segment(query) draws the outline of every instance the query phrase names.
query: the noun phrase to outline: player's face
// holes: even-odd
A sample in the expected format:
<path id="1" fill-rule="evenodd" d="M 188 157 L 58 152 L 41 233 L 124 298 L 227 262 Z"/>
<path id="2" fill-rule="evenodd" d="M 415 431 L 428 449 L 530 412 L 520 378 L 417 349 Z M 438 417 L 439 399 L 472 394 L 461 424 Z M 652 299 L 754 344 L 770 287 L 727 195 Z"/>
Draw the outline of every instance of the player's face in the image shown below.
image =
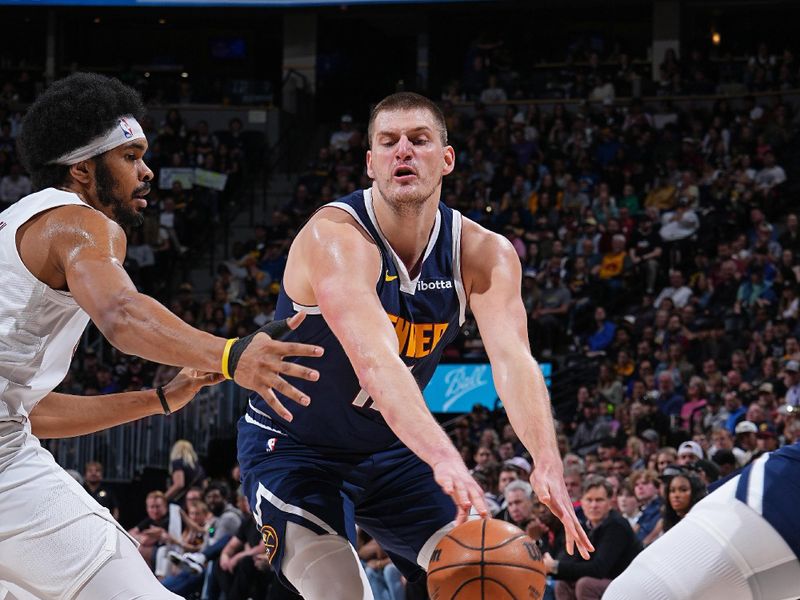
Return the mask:
<path id="1" fill-rule="evenodd" d="M 420 108 L 409 110 L 382 111 L 376 117 L 373 124 L 373 136 L 371 140 L 371 148 L 367 153 L 367 173 L 374 181 L 382 197 L 397 212 L 419 209 L 433 196 L 438 203 L 442 177 L 453 171 L 455 158 L 452 147 L 443 145 L 435 116 L 428 109 Z"/>
<path id="2" fill-rule="evenodd" d="M 689 482 L 685 477 L 679 476 L 675 476 L 671 481 L 669 487 L 669 499 L 670 505 L 675 512 L 679 514 L 683 514 L 687 512 L 689 508 L 691 500 L 691 487 Z"/>
<path id="3" fill-rule="evenodd" d="M 154 175 L 143 161 L 143 156 L 147 148 L 146 140 L 135 140 L 111 150 L 95 159 L 95 194 L 100 204 L 109 210 L 105 214 L 121 225 L 126 226 L 141 225 L 147 202 L 144 198 L 150 191 L 150 181 Z"/>

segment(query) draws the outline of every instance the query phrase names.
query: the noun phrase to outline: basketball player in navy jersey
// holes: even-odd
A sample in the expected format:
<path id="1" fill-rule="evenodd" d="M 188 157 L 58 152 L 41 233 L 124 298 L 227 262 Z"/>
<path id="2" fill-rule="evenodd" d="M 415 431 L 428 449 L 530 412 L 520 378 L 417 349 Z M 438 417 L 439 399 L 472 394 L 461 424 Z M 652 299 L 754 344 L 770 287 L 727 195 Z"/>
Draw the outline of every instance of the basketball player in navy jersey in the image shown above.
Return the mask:
<path id="1" fill-rule="evenodd" d="M 382 100 L 371 113 L 366 166 L 374 185 L 320 208 L 292 242 L 275 318 L 305 312 L 306 320 L 285 339 L 324 346 L 325 358 L 315 363 L 321 377 L 320 385 L 297 384 L 315 399 L 308 408 L 285 404 L 291 422 L 253 395 L 239 428 L 239 457 L 245 485 L 273 565 L 308 600 L 353 600 L 373 598 L 353 546 L 356 524 L 372 535 L 406 576 L 414 579 L 426 568 L 436 543 L 471 506 L 484 518 L 488 513 L 481 489 L 469 474 L 460 456 L 426 407 L 421 391 L 432 375 L 444 347 L 456 337 L 468 305 L 477 320 L 492 367 L 497 389 L 517 434 L 536 460 L 531 482 L 538 496 L 564 522 L 568 548 L 588 557 L 591 546 L 576 517 L 564 484 L 546 384 L 530 351 L 520 287 L 521 265 L 511 245 L 502 237 L 488 231 L 441 203 L 442 178 L 453 170 L 455 162 L 441 111 L 429 100 L 413 93 L 399 93 Z"/>
<path id="2" fill-rule="evenodd" d="M 800 444 L 795 443 L 759 457 L 736 476 L 703 499 L 672 529 L 645 549 L 606 590 L 602 600 L 719 600 L 795 600 L 800 597 L 800 474 Z"/>

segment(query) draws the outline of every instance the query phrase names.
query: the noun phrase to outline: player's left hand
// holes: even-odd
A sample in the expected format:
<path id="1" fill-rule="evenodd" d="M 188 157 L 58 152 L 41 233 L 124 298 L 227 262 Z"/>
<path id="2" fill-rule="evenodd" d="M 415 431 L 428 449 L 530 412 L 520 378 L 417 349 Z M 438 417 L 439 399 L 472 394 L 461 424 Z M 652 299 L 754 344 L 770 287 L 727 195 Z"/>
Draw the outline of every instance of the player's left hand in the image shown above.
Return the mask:
<path id="1" fill-rule="evenodd" d="M 561 461 L 543 460 L 537 460 L 530 481 L 537 496 L 564 525 L 567 554 L 573 555 L 576 543 L 581 556 L 586 560 L 590 558 L 589 553 L 594 551 L 594 547 L 589 540 L 576 515 L 565 485 L 563 477 L 563 469 Z"/>
<path id="2" fill-rule="evenodd" d="M 182 369 L 171 381 L 164 386 L 164 393 L 171 412 L 176 412 L 188 404 L 203 387 L 220 383 L 225 379 L 223 375 L 219 373 L 208 373 L 192 369 L 187 367 Z"/>

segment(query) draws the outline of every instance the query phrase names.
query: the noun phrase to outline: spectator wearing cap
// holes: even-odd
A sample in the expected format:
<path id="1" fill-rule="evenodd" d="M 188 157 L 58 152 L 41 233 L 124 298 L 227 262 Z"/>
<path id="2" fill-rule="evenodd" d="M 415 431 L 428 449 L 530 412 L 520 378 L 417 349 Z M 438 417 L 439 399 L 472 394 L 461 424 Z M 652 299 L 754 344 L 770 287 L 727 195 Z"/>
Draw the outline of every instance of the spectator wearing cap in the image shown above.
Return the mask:
<path id="1" fill-rule="evenodd" d="M 698 443 L 694 441 L 685 441 L 678 446 L 677 465 L 685 467 L 691 467 L 698 461 L 704 459 L 704 454 L 702 449 Z"/>
<path id="2" fill-rule="evenodd" d="M 717 453 L 723 451 L 729 451 L 734 455 L 738 467 L 744 466 L 748 460 L 746 454 L 742 449 L 735 446 L 733 436 L 729 429 L 725 427 L 717 427 L 712 430 L 711 436 L 712 444 L 709 453 L 713 460 Z"/>
<path id="3" fill-rule="evenodd" d="M 644 469 L 651 456 L 657 452 L 660 441 L 660 435 L 655 429 L 647 428 L 637 435 L 641 442 L 641 456 L 631 464 L 631 470 L 636 471 Z"/>
<path id="4" fill-rule="evenodd" d="M 716 464 L 719 470 L 719 475 L 721 478 L 725 478 L 732 474 L 739 466 L 736 458 L 731 450 L 721 449 L 716 452 L 712 457 L 712 461 Z"/>
<path id="5" fill-rule="evenodd" d="M 797 407 L 800 403 L 800 363 L 796 360 L 789 360 L 784 367 L 784 384 L 787 389 L 785 397 L 785 401 L 788 406 Z"/>
<path id="6" fill-rule="evenodd" d="M 503 468 L 513 468 L 517 470 L 519 475 L 519 478 L 525 480 L 529 478 L 531 474 L 532 468 L 531 464 L 526 459 L 516 456 L 504 461 Z"/>
<path id="7" fill-rule="evenodd" d="M 752 421 L 743 420 L 737 424 L 735 428 L 736 444 L 745 454 L 745 464 L 749 463 L 755 455 L 758 446 L 757 439 L 758 428 Z"/>
<path id="8" fill-rule="evenodd" d="M 349 150 L 357 144 L 358 133 L 353 129 L 353 120 L 352 116 L 348 114 L 344 114 L 341 118 L 338 130 L 331 134 L 329 144 L 332 151 L 340 151 L 345 152 Z"/>

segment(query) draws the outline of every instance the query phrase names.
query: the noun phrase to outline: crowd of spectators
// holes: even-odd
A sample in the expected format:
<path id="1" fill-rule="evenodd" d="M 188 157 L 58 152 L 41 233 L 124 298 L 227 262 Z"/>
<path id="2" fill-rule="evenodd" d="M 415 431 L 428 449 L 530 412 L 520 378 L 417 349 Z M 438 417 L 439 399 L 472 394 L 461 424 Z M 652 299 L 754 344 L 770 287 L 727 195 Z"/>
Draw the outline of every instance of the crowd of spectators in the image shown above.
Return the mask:
<path id="1" fill-rule="evenodd" d="M 479 40 L 473 43 L 465 56 L 462 75 L 445 86 L 443 99 L 457 103 L 479 101 L 486 104 L 531 98 L 565 98 L 589 100 L 594 102 L 613 101 L 618 97 L 738 94 L 795 89 L 800 73 L 800 66 L 791 48 L 771 49 L 766 42 L 759 43 L 754 51 L 745 56 L 735 57 L 729 52 L 713 50 L 709 53 L 697 47 L 691 48 L 681 57 L 674 48 L 668 48 L 654 70 L 652 61 L 624 50 L 620 44 L 592 43 L 577 43 L 565 47 L 563 57 L 552 57 L 556 62 L 533 65 L 525 54 L 512 54 L 504 41 Z"/>
<path id="2" fill-rule="evenodd" d="M 684 516 L 713 483 L 767 451 L 798 441 L 800 400 L 800 232 L 789 162 L 796 134 L 795 108 L 777 96 L 718 100 L 687 111 L 672 103 L 616 102 L 625 93 L 599 62 L 594 75 L 570 78 L 585 84 L 579 97 L 600 101 L 575 105 L 486 106 L 517 94 L 501 72 L 488 73 L 474 106 L 458 105 L 464 93 L 450 93 L 441 101 L 457 159 L 455 172 L 444 180 L 443 202 L 510 240 L 523 266 L 522 292 L 534 354 L 565 366 L 575 360 L 590 365 L 596 375 L 575 384 L 574 409 L 556 423 L 568 490 L 598 549 L 589 562 L 565 555 L 559 523 L 536 498 L 526 480 L 535 466 L 502 414 L 479 407 L 455 422 L 450 435 L 485 491 L 497 516 L 523 527 L 542 547 L 555 598 L 593 598 L 636 554 Z M 204 189 L 184 189 L 179 182 L 152 192 L 145 227 L 131 233 L 127 266 L 138 287 L 169 302 L 174 312 L 196 327 L 227 337 L 244 335 L 272 319 L 289 246 L 298 228 L 318 206 L 370 184 L 363 167 L 364 123 L 347 113 L 308 165 L 290 201 L 276 207 L 267 223 L 255 227 L 250 239 L 234 242 L 230 260 L 219 265 L 209 298 L 201 299 L 180 269 L 202 246 L 224 199 Z M 166 585 L 187 595 L 211 579 L 235 587 L 239 562 L 264 585 L 241 593 L 265 595 L 272 578 L 246 505 L 221 484 L 208 484 L 183 453 L 170 486 L 147 497 L 147 519 L 133 529 Z M 211 133 L 202 121 L 188 125 L 172 110 L 163 124 L 144 122 L 150 145 L 147 159 L 157 178 L 163 168 L 199 167 L 229 174 L 229 182 L 241 181 L 245 151 L 240 122 L 233 121 L 226 133 Z M 763 45 L 736 73 L 697 57 L 682 64 L 674 55 L 661 64 L 662 80 L 653 84 L 666 93 L 718 91 L 724 82 L 737 81 L 753 92 L 791 87 L 798 72 L 791 51 L 775 58 Z M 106 393 L 164 384 L 176 371 L 109 350 L 101 362 L 92 350 L 79 353 L 62 389 L 74 393 Z M 404 584 L 376 545 L 365 538 L 360 550 L 377 597 L 398 600 Z M 0 114 L 0 202 L 5 191 L 23 188 L 12 146 L 19 120 L 7 111 Z M 475 322 L 471 318 L 445 356 L 450 359 L 486 358 Z M 182 568 L 172 573 L 154 560 L 159 546 Z M 181 530 L 170 529 L 170 501 L 183 508 Z M 599 81 L 611 93 L 593 95 Z"/>

